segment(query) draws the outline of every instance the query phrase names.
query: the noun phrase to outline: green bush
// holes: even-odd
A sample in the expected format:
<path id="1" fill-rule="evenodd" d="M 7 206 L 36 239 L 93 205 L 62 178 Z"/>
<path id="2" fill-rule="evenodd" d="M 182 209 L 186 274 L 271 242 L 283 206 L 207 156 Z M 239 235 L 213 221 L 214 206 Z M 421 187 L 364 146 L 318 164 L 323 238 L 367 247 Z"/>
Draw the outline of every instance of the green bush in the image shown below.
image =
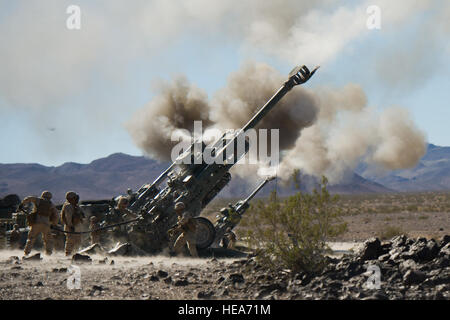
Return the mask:
<path id="1" fill-rule="evenodd" d="M 271 269 L 288 268 L 295 272 L 302 271 L 313 273 L 321 270 L 325 264 L 325 255 L 331 251 L 326 242 L 331 238 L 343 233 L 346 229 L 347 225 L 341 222 L 341 210 L 336 204 L 338 197 L 330 195 L 327 189 L 327 179 L 323 177 L 319 190 L 315 190 L 310 194 L 299 192 L 292 196 L 278 200 L 276 192 L 273 192 L 267 201 L 258 201 L 251 207 L 242 222 L 243 227 L 247 227 L 247 240 L 249 245 L 256 249 L 258 261 Z M 294 181 L 298 186 L 297 173 L 294 173 Z"/>

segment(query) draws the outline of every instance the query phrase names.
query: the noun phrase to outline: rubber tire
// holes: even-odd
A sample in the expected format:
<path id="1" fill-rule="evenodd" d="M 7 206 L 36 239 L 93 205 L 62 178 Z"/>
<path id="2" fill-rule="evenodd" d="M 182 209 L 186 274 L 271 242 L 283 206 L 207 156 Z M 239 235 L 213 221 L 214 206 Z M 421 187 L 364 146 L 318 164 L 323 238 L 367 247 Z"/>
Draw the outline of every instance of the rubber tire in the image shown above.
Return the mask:
<path id="1" fill-rule="evenodd" d="M 197 230 L 196 245 L 199 250 L 208 248 L 213 242 L 215 238 L 216 234 L 216 232 L 213 224 L 207 219 L 203 217 L 198 217 L 193 219 L 197 220 L 196 221 L 197 225 Z"/>

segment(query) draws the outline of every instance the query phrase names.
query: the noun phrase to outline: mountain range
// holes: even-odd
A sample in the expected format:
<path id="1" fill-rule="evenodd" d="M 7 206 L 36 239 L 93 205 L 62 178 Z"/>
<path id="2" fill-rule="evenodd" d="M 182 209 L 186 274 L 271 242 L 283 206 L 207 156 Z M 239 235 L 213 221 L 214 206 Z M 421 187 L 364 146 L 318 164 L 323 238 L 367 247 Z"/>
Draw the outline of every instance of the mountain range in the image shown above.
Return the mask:
<path id="1" fill-rule="evenodd" d="M 38 195 L 44 190 L 51 190 L 56 202 L 61 202 L 68 190 L 76 191 L 83 200 L 108 199 L 125 193 L 128 188 L 135 190 L 144 184 L 150 183 L 170 165 L 140 156 L 133 156 L 120 153 L 116 153 L 107 157 L 98 159 L 88 164 L 82 164 L 69 162 L 59 166 L 45 166 L 38 164 L 0 164 L 0 197 L 13 193 L 17 194 L 22 198 L 28 195 Z M 373 168 L 363 164 L 359 165 L 354 172 L 350 172 L 342 183 L 330 185 L 329 190 L 333 193 L 380 193 L 414 191 L 437 191 L 450 190 L 450 147 L 441 147 L 429 143 L 426 155 L 421 159 L 415 168 L 388 172 L 378 172 Z M 230 183 L 222 191 L 219 196 L 226 198 L 238 198 L 245 197 L 257 183 L 250 182 L 235 176 Z M 272 182 L 258 194 L 263 197 L 276 188 L 280 195 L 292 194 L 296 189 L 291 185 L 284 186 L 277 182 Z M 300 188 L 308 191 L 317 185 L 317 179 L 306 175 L 302 175 Z"/>

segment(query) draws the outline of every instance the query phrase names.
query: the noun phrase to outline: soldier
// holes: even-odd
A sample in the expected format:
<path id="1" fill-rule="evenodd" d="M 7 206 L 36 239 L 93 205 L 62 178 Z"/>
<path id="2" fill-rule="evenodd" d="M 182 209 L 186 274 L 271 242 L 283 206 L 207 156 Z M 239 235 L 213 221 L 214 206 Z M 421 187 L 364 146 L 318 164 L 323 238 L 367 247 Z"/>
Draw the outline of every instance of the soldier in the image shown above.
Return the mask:
<path id="1" fill-rule="evenodd" d="M 21 236 L 18 224 L 14 224 L 12 231 L 11 229 L 10 238 L 10 245 L 11 249 L 19 248 L 20 244 L 20 238 Z"/>
<path id="2" fill-rule="evenodd" d="M 125 197 L 120 197 L 118 201 L 117 205 L 113 210 L 114 219 L 113 223 L 118 223 L 134 219 L 138 216 L 137 215 L 127 208 L 129 202 L 127 198 Z M 113 231 L 114 235 L 116 238 L 120 238 L 120 237 L 128 239 L 127 225 L 122 225 L 114 228 Z"/>
<path id="3" fill-rule="evenodd" d="M 37 237 L 42 232 L 46 254 L 51 255 L 53 248 L 53 241 L 51 233 L 51 225 L 55 225 L 58 220 L 58 211 L 51 201 L 52 195 L 49 191 L 44 191 L 40 198 L 29 196 L 22 201 L 21 206 L 31 202 L 34 206 L 32 213 L 27 218 L 30 229 L 24 251 L 26 257 L 31 251 Z"/>
<path id="4" fill-rule="evenodd" d="M 95 216 L 91 216 L 90 221 L 90 227 L 89 227 L 91 232 L 90 234 L 91 240 L 91 244 L 100 243 L 100 239 L 101 239 L 100 235 L 100 231 L 92 231 L 100 228 L 100 224 L 98 222 L 98 218 Z"/>
<path id="5" fill-rule="evenodd" d="M 84 217 L 84 213 L 78 205 L 79 196 L 73 191 L 66 192 L 66 200 L 61 211 L 61 221 L 63 222 L 65 231 L 74 232 L 81 232 L 81 227 Z M 74 250 L 77 251 L 81 243 L 81 234 L 66 233 L 65 253 L 68 257 Z"/>
<path id="6" fill-rule="evenodd" d="M 183 248 L 186 243 L 192 257 L 198 257 L 197 249 L 195 244 L 196 236 L 196 225 L 195 221 L 188 212 L 185 212 L 185 205 L 182 201 L 175 204 L 175 211 L 178 216 L 178 222 L 175 230 L 181 231 L 181 233 L 178 237 L 174 245 L 174 250 L 177 254 L 181 253 Z"/>
<path id="7" fill-rule="evenodd" d="M 138 216 L 137 215 L 127 208 L 129 202 L 127 198 L 125 197 L 120 197 L 120 200 L 119 198 L 117 206 L 115 209 L 120 215 L 123 221 L 124 220 L 134 219 Z"/>
<path id="8" fill-rule="evenodd" d="M 236 234 L 232 231 L 231 227 L 228 227 L 224 235 L 222 242 L 223 247 L 225 247 L 229 249 L 233 249 L 235 248 L 235 244 L 237 240 Z"/>

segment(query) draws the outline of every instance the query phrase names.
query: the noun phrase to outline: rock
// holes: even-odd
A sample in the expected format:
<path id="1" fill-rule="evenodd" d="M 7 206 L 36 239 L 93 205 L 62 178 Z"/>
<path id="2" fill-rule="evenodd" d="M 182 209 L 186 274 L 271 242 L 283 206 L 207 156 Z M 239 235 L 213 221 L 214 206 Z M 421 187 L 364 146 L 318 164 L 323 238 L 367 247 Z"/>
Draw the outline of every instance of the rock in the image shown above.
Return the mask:
<path id="1" fill-rule="evenodd" d="M 267 289 L 263 289 L 259 291 L 254 295 L 255 300 L 256 299 L 262 299 L 270 294 L 270 291 L 266 290 Z"/>
<path id="2" fill-rule="evenodd" d="M 434 259 L 438 254 L 440 250 L 438 245 L 435 240 L 432 239 L 427 242 L 427 247 L 429 251 L 429 256 L 430 254 L 431 259 L 428 260 L 430 260 Z"/>
<path id="3" fill-rule="evenodd" d="M 159 277 L 155 275 L 151 275 L 153 276 L 150 276 L 149 280 L 153 282 L 155 282 L 159 281 Z"/>
<path id="4" fill-rule="evenodd" d="M 409 270 L 413 270 L 417 269 L 417 265 L 414 260 L 410 259 L 407 260 L 402 262 L 401 262 L 399 266 L 399 270 L 403 273 L 405 273 Z"/>
<path id="5" fill-rule="evenodd" d="M 214 295 L 214 291 L 199 291 L 197 294 L 197 298 L 200 299 L 207 299 L 213 296 Z"/>
<path id="6" fill-rule="evenodd" d="M 407 253 L 408 257 L 413 259 L 414 261 L 419 262 L 423 262 L 432 260 L 435 256 L 435 253 L 428 247 L 426 242 L 420 240 L 422 239 L 422 238 L 412 245 Z M 402 256 L 406 258 L 405 254 Z"/>
<path id="7" fill-rule="evenodd" d="M 31 256 L 25 256 L 21 259 L 23 260 L 28 261 L 38 261 L 42 260 L 41 255 L 40 253 L 37 253 Z"/>
<path id="8" fill-rule="evenodd" d="M 346 268 L 344 275 L 347 279 L 350 278 L 351 278 L 360 274 L 363 273 L 363 268 L 359 263 L 355 261 L 351 261 Z"/>
<path id="9" fill-rule="evenodd" d="M 92 289 L 88 295 L 91 296 L 98 296 L 102 294 L 102 290 L 103 291 L 107 289 L 102 287 L 103 286 L 93 285 Z"/>
<path id="10" fill-rule="evenodd" d="M 165 277 L 164 281 L 167 285 L 168 284 L 172 283 L 172 278 L 170 276 L 166 278 Z"/>
<path id="11" fill-rule="evenodd" d="M 450 258 L 450 243 L 445 244 L 440 250 L 439 253 L 439 257 L 443 257 L 446 256 Z"/>
<path id="12" fill-rule="evenodd" d="M 384 254 L 378 257 L 378 261 L 383 262 L 389 260 L 390 256 L 388 252 L 387 254 Z"/>
<path id="13" fill-rule="evenodd" d="M 222 276 L 218 278 L 216 282 L 218 284 L 222 283 L 222 282 L 226 279 Z"/>
<path id="14" fill-rule="evenodd" d="M 403 281 L 405 284 L 406 285 L 412 285 L 422 283 L 426 278 L 425 272 L 424 274 L 423 272 L 416 270 L 410 270 L 406 272 L 406 273 L 403 277 Z"/>
<path id="15" fill-rule="evenodd" d="M 377 292 L 368 297 L 363 298 L 362 300 L 388 300 L 389 298 L 384 292 L 378 291 Z"/>
<path id="16" fill-rule="evenodd" d="M 360 253 L 360 256 L 363 261 L 377 259 L 381 253 L 382 252 L 381 243 L 379 239 L 377 238 L 373 238 L 366 240 L 362 249 Z"/>
<path id="17" fill-rule="evenodd" d="M 443 256 L 436 259 L 435 266 L 436 266 L 441 269 L 445 268 L 450 266 L 450 256 Z"/>
<path id="18" fill-rule="evenodd" d="M 6 262 L 8 263 L 17 264 L 15 263 L 20 262 L 20 258 L 17 256 L 11 256 L 11 258 L 10 256 Z"/>
<path id="19" fill-rule="evenodd" d="M 180 279 L 176 281 L 175 280 L 174 286 L 187 286 L 189 283 L 187 279 Z"/>
<path id="20" fill-rule="evenodd" d="M 229 274 L 228 280 L 232 282 L 233 283 L 243 283 L 245 281 L 243 275 L 239 273 L 235 273 L 230 275 Z"/>
<path id="21" fill-rule="evenodd" d="M 161 278 L 166 278 L 168 276 L 168 272 L 162 270 L 158 270 L 157 272 L 157 276 Z"/>
<path id="22" fill-rule="evenodd" d="M 223 290 L 219 292 L 219 295 L 224 296 L 228 296 L 229 294 L 229 292 L 227 288 L 223 289 Z"/>
<path id="23" fill-rule="evenodd" d="M 395 236 L 391 241 L 391 245 L 393 248 L 404 247 L 406 243 L 407 239 L 406 235 Z"/>
<path id="24" fill-rule="evenodd" d="M 440 242 L 439 247 L 441 248 L 445 246 L 446 244 L 450 243 L 450 235 L 445 235 Z"/>
<path id="25" fill-rule="evenodd" d="M 72 261 L 75 262 L 92 262 L 92 259 L 87 255 L 81 255 L 83 254 L 76 253 L 76 254 L 72 256 Z"/>
<path id="26" fill-rule="evenodd" d="M 399 272 L 393 272 L 393 274 L 389 277 L 388 282 L 391 283 L 395 282 L 397 280 L 402 279 L 401 273 Z"/>

